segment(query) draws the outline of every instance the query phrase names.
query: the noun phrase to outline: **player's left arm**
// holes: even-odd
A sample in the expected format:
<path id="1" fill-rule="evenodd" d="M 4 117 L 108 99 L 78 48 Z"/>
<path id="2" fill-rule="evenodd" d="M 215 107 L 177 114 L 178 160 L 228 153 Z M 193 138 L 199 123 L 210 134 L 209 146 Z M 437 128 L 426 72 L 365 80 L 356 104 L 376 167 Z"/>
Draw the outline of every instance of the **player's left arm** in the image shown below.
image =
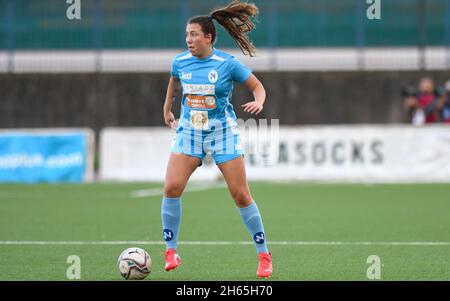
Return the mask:
<path id="1" fill-rule="evenodd" d="M 254 97 L 255 100 L 250 102 L 245 103 L 245 104 L 241 106 L 243 107 L 245 112 L 248 112 L 252 114 L 258 114 L 262 111 L 264 102 L 265 102 L 266 94 L 264 87 L 262 84 L 254 74 L 251 74 L 249 78 L 245 81 L 245 84 L 249 90 L 253 93 Z"/>

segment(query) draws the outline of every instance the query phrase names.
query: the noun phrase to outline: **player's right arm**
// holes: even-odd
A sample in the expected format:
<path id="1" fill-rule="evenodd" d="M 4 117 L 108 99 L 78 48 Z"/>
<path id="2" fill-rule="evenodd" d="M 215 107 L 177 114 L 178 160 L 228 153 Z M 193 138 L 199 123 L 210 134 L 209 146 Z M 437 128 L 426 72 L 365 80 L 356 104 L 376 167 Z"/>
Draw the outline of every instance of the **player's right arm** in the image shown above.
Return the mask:
<path id="1" fill-rule="evenodd" d="M 177 127 L 176 121 L 174 116 L 172 112 L 171 111 L 172 104 L 175 100 L 179 92 L 181 87 L 179 79 L 171 75 L 168 86 L 164 105 L 163 109 L 164 123 L 168 126 L 174 129 Z"/>

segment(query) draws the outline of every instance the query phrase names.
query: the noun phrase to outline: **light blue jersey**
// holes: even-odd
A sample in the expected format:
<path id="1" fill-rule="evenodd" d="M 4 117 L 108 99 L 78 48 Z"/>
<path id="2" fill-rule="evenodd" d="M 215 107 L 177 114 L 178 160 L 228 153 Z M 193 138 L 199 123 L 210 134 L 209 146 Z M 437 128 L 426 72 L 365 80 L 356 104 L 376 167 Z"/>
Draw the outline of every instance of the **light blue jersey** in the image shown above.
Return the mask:
<path id="1" fill-rule="evenodd" d="M 214 48 L 212 53 L 209 57 L 202 59 L 192 55 L 189 51 L 177 55 L 172 62 L 171 75 L 179 79 L 182 85 L 182 103 L 179 126 L 172 147 L 172 152 L 183 153 L 203 159 L 209 151 L 214 157 L 216 165 L 240 156 L 243 152 L 237 128 L 236 116 L 232 104 L 233 80 L 243 84 L 251 75 L 251 70 L 237 60 L 234 56 Z"/>

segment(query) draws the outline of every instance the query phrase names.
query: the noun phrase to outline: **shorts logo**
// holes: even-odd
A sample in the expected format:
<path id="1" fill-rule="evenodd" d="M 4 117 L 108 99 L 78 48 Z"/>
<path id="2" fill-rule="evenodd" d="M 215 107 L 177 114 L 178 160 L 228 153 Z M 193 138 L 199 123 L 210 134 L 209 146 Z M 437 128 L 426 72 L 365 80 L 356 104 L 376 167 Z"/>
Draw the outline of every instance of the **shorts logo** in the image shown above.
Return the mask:
<path id="1" fill-rule="evenodd" d="M 217 71 L 213 70 L 211 70 L 208 75 L 208 78 L 211 83 L 215 83 L 218 79 L 218 75 Z"/>
<path id="2" fill-rule="evenodd" d="M 263 232 L 259 232 L 255 234 L 253 238 L 254 238 L 254 241 L 258 244 L 263 244 L 265 241 L 265 236 Z"/>
<path id="3" fill-rule="evenodd" d="M 167 241 L 169 241 L 173 239 L 173 233 L 172 231 L 168 229 L 164 229 L 163 232 L 164 236 L 164 240 Z"/>

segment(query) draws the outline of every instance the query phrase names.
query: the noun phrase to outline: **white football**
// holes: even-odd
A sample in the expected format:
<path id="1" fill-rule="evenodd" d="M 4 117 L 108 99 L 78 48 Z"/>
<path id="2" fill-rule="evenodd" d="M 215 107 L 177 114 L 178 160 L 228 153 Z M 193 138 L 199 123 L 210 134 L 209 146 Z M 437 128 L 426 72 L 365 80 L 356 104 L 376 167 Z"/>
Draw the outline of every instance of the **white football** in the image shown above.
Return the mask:
<path id="1" fill-rule="evenodd" d="M 125 250 L 121 253 L 118 259 L 118 267 L 119 271 L 123 278 L 131 280 L 141 280 L 147 277 L 151 273 L 152 267 L 152 261 L 150 255 L 144 250 L 140 248 L 134 247 Z"/>

